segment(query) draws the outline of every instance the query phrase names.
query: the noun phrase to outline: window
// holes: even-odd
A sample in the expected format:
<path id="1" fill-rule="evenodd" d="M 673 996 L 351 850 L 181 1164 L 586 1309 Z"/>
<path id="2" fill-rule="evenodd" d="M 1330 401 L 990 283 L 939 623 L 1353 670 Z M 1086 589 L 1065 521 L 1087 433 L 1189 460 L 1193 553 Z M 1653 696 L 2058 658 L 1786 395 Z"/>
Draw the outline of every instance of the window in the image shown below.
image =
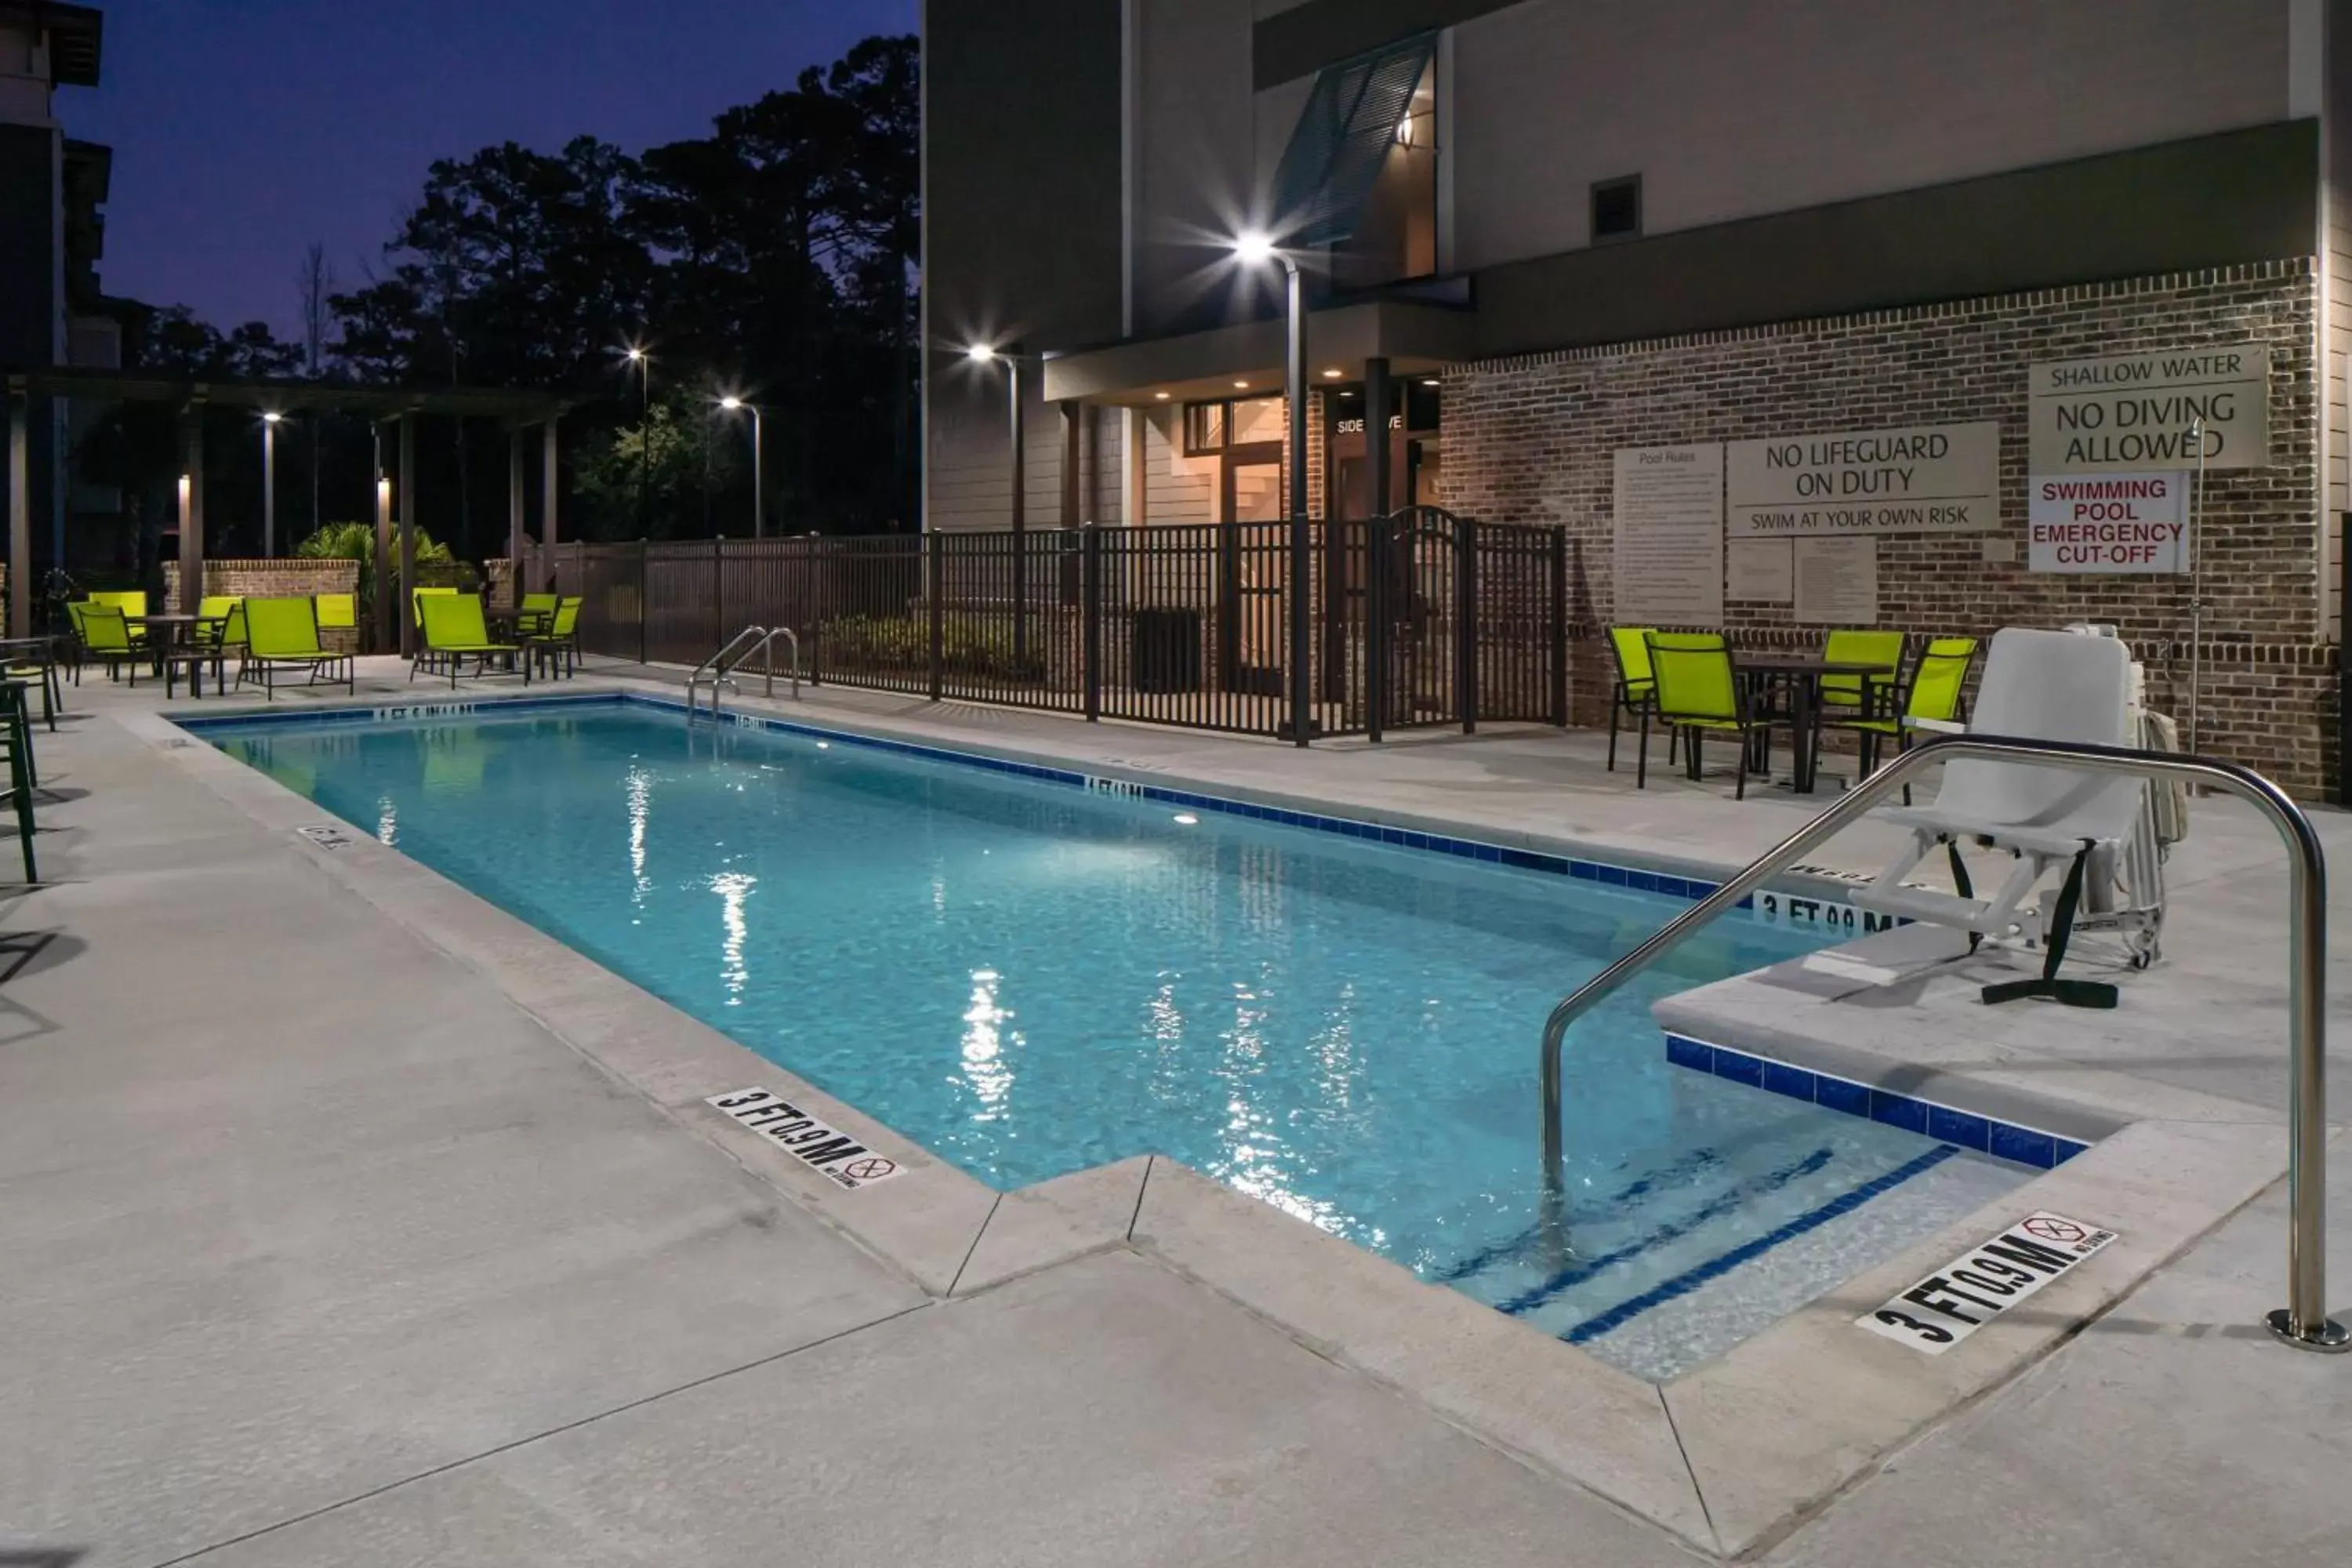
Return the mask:
<path id="1" fill-rule="evenodd" d="M 1184 441 L 1186 456 L 1212 455 L 1230 447 L 1268 442 L 1280 442 L 1284 437 L 1285 400 L 1279 396 L 1261 396 L 1185 405 Z"/>
<path id="2" fill-rule="evenodd" d="M 1437 157 L 1436 34 L 1417 36 L 1321 69 L 1276 173 L 1272 227 L 1286 245 L 1298 248 L 1330 247 L 1332 277 L 1343 287 L 1368 287 L 1434 274 L 1436 268 Z"/>
<path id="3" fill-rule="evenodd" d="M 1591 187 L 1591 237 L 1595 241 L 1638 237 L 1641 233 L 1641 180 L 1639 174 L 1597 182 Z"/>

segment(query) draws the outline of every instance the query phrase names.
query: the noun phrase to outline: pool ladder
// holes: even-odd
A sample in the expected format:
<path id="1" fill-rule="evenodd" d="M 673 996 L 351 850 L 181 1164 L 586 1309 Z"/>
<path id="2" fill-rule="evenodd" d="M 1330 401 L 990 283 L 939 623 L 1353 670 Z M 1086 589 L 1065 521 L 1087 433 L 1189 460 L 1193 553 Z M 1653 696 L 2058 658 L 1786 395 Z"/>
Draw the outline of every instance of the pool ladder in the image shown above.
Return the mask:
<path id="1" fill-rule="evenodd" d="M 1881 767 L 1818 816 L 1556 1005 L 1545 1025 L 1539 1069 L 1543 1171 L 1539 1230 L 1547 1255 L 1557 1262 L 1568 1254 L 1562 1124 L 1562 1058 L 1567 1030 L 1578 1018 L 1696 931 L 1740 903 L 1771 876 L 1787 869 L 1918 773 L 1958 758 L 1979 758 L 2053 763 L 2084 772 L 2177 779 L 2210 785 L 2252 803 L 2269 821 L 2287 847 L 2290 874 L 2288 1033 L 2290 1067 L 2288 1306 L 2267 1314 L 2266 1328 L 2284 1344 L 2336 1352 L 2352 1349 L 2352 1332 L 2326 1316 L 2325 1212 L 2326 1117 L 2325 1100 L 2326 898 L 2324 854 L 2315 830 L 2301 808 L 2271 781 L 2234 763 L 2179 753 L 1994 735 L 1960 735 L 1933 739 Z"/>
<path id="2" fill-rule="evenodd" d="M 789 674 L 793 699 L 799 700 L 801 655 L 796 635 L 790 626 L 765 627 L 747 625 L 690 675 L 687 689 L 689 720 L 697 711 L 696 692 L 707 676 L 711 690 L 710 714 L 715 718 L 719 715 L 722 689 L 740 690 L 731 673 L 757 655 L 762 657 L 763 696 L 773 696 L 773 645 L 779 637 L 785 640 L 790 649 Z"/>

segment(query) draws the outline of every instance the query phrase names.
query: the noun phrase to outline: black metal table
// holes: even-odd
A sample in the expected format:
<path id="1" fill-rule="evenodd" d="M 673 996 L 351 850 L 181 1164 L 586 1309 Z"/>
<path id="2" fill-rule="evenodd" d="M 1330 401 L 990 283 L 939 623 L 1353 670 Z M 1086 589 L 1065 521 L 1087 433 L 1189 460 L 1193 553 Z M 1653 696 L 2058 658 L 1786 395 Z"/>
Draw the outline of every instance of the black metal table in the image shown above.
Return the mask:
<path id="1" fill-rule="evenodd" d="M 1828 675 L 1861 676 L 1866 703 L 1877 677 L 1891 689 L 1895 668 L 1882 664 L 1828 659 L 1816 655 L 1771 652 L 1733 653 L 1736 672 L 1755 689 L 1773 679 L 1787 686 L 1794 761 L 1790 785 L 1796 794 L 1812 794 L 1817 784 L 1813 740 L 1818 724 L 1820 681 Z"/>

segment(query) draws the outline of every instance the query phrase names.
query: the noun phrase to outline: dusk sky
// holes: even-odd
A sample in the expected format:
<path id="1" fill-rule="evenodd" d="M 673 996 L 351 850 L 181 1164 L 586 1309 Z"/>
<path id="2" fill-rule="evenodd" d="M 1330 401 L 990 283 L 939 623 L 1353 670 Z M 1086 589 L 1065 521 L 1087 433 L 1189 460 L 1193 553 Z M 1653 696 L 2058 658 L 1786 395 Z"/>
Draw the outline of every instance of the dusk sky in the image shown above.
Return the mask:
<path id="1" fill-rule="evenodd" d="M 184 303 L 223 329 L 256 318 L 291 336 L 298 316 L 295 277 L 307 244 L 322 241 L 341 287 L 359 282 L 421 187 L 428 163 L 509 139 L 548 151 L 578 133 L 592 133 L 632 150 L 708 132 L 714 113 L 789 84 L 804 65 L 829 63 L 865 35 L 916 30 L 917 0 L 418 0 L 373 6 L 345 0 L 95 0 L 106 13 L 100 87 L 60 90 L 58 113 L 69 134 L 115 149 L 102 281 L 109 291 L 160 304 Z"/>

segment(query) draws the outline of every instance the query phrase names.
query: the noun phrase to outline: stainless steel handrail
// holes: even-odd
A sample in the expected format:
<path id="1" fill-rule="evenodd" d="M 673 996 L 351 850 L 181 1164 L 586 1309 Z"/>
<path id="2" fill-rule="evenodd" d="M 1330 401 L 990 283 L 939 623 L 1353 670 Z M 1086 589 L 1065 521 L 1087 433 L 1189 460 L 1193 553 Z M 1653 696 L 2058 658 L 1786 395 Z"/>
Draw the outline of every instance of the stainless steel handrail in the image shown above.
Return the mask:
<path id="1" fill-rule="evenodd" d="M 744 644 L 748 638 L 764 638 L 771 635 L 766 627 L 746 626 L 690 674 L 687 688 L 688 717 L 695 712 L 695 691 L 707 671 L 710 674 L 713 697 L 713 717 L 719 712 L 719 682 L 728 678 L 729 666 L 724 663 L 728 656 Z"/>
<path id="2" fill-rule="evenodd" d="M 792 695 L 796 701 L 800 697 L 800 678 L 801 658 L 796 634 L 791 626 L 780 626 L 766 632 L 759 644 L 745 653 L 733 668 L 739 668 L 755 653 L 763 655 L 763 696 L 773 698 L 772 647 L 776 637 L 782 637 L 791 647 L 790 677 Z"/>
<path id="3" fill-rule="evenodd" d="M 1543 1125 L 1543 1224 L 1555 1237 L 1563 1234 L 1564 1181 L 1561 1122 L 1561 1060 L 1566 1032 L 1576 1019 L 1687 937 L 1869 810 L 1909 777 L 1935 765 L 1967 757 L 2054 763 L 2077 770 L 2201 781 L 2248 800 L 2265 815 L 2288 846 L 2290 865 L 2290 1226 L 2288 1247 L 2288 1306 L 2267 1314 L 2267 1327 L 2280 1341 L 2298 1347 L 2332 1352 L 2352 1349 L 2352 1332 L 2327 1318 L 2326 1294 L 2325 1183 L 2326 1138 L 2325 1026 L 2326 904 L 2324 852 L 2305 815 L 2267 778 L 2232 763 L 2169 752 L 1987 735 L 1932 739 L 1879 769 L 1822 813 L 1555 1006 L 1544 1028 L 1540 1075 Z"/>

